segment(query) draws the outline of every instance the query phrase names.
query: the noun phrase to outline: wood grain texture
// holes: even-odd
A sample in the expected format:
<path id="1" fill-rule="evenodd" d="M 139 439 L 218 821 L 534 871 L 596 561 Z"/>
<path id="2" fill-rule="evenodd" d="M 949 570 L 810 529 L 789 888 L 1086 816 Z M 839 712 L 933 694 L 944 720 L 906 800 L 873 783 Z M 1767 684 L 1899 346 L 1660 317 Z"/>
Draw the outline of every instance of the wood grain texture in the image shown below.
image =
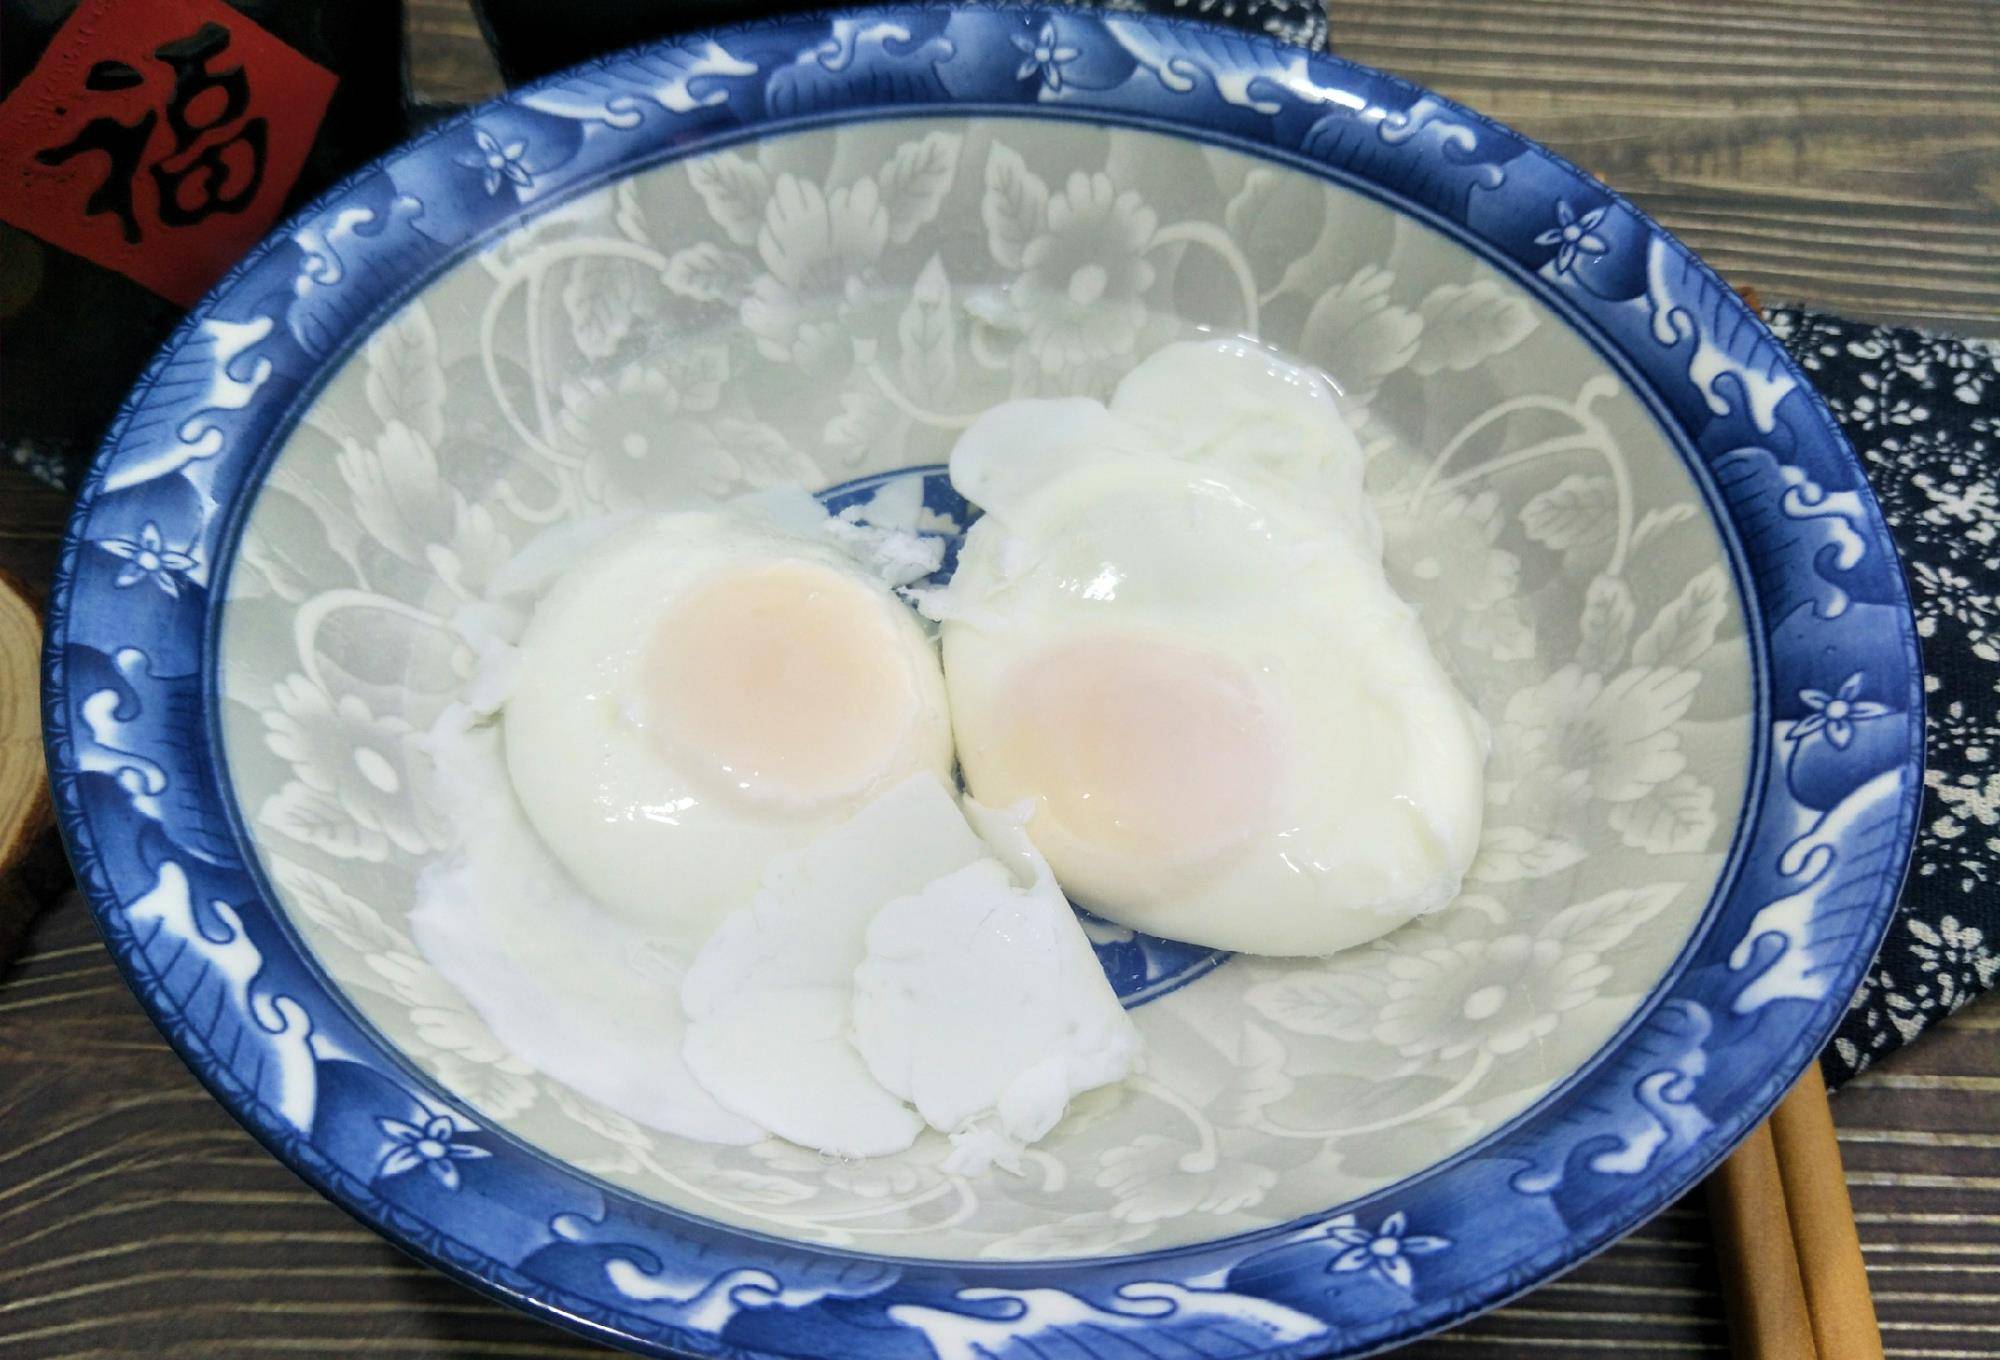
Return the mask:
<path id="1" fill-rule="evenodd" d="M 1638 4 L 1615 0 L 1333 0 L 1334 50 L 1430 86 L 1541 140 L 1634 199 L 1738 286 L 1755 286 L 1769 303 L 1799 301 L 1854 317 L 1904 321 L 1974 334 L 2000 334 L 2000 7 L 1989 0 L 1762 0 L 1753 7 L 1726 0 Z"/>
<path id="2" fill-rule="evenodd" d="M 465 0 L 406 0 L 407 67 L 411 75 L 412 95 L 429 104 L 460 104 L 478 102 L 499 93 L 504 88 L 495 61 L 485 44 L 477 22 Z"/>
<path id="3" fill-rule="evenodd" d="M 0 965 L 11 959 L 41 904 L 28 879 L 32 851 L 52 826 L 40 737 L 39 676 L 41 634 L 37 604 L 30 588 L 9 572 L 0 569 Z"/>
<path id="4" fill-rule="evenodd" d="M 6 871 L 48 818 L 40 745 L 40 709 L 38 700 L 41 636 L 38 610 L 28 587 L 12 574 L 0 570 L 0 874 Z"/>
<path id="5" fill-rule="evenodd" d="M 1353 0 L 1335 5 L 1335 47 L 1459 97 L 1544 140 L 1635 197 L 1739 284 L 1840 311 L 2000 334 L 2000 6 L 1988 0 L 1624 4 L 1611 0 Z M 304 1186 L 241 1131 L 174 1058 L 119 980 L 78 901 L 43 916 L 20 963 L 0 973 L 0 1356 L 10 1360 L 282 1360 L 333 1356 L 548 1360 L 606 1353 L 485 1301 L 413 1263 Z M 1845 1090 L 1833 1104 L 1888 1355 L 1906 1360 L 1968 1360 L 2000 1351 L 2000 1003 L 1975 1006 Z M 1670 1210 L 1610 1250 L 1508 1307 L 1400 1353 L 1414 1360 L 1597 1360 L 1605 1356 L 1728 1356 L 1707 1217 L 1696 1202 Z M 418 89 L 435 100 L 479 97 L 492 82 L 462 0 L 408 0 Z M 54 562 L 63 500 L 0 470 L 0 566 L 44 582 Z"/>

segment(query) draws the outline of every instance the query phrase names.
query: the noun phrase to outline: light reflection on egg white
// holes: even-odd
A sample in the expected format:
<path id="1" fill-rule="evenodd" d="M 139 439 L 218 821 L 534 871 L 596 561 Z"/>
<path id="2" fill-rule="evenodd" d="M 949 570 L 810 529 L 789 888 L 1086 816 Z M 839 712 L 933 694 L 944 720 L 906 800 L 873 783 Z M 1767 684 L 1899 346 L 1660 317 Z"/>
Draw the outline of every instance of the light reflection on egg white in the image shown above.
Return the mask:
<path id="1" fill-rule="evenodd" d="M 1086 584 L 1080 593 L 1083 599 L 1102 602 L 1115 601 L 1117 588 L 1124 578 L 1124 573 L 1114 564 L 1104 563 L 1091 581 Z"/>
<path id="2" fill-rule="evenodd" d="M 670 826 L 680 826 L 679 816 L 698 805 L 698 798 L 684 795 L 660 804 L 641 804 L 637 810 L 644 820 Z"/>

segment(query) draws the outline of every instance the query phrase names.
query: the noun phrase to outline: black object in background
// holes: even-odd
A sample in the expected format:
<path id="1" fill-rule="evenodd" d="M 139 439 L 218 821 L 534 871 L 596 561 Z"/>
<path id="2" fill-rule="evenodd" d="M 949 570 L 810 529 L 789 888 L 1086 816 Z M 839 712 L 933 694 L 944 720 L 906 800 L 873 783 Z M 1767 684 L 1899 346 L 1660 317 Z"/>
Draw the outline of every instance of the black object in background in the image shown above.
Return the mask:
<path id="1" fill-rule="evenodd" d="M 75 487 L 119 404 L 181 315 L 182 309 L 122 274 L 0 222 L 0 458 L 61 486 Z M 401 94 L 402 0 L 229 0 L 229 6 L 338 80 L 306 159 L 285 200 L 281 220 L 343 175 L 401 140 L 405 127 Z M 49 51 L 50 45 L 77 7 L 77 0 L 0 0 L 0 99 L 13 92 Z M 125 0 L 135 12 L 151 0 Z"/>

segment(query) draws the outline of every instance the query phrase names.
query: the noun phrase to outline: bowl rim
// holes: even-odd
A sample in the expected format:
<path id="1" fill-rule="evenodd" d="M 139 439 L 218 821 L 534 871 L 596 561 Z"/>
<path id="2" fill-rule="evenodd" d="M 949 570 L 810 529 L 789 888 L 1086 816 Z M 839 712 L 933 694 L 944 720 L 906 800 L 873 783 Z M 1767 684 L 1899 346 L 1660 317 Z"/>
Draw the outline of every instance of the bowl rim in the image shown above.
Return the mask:
<path id="1" fill-rule="evenodd" d="M 1816 554 L 1763 539 L 1729 554 L 1751 639 L 1756 747 L 1737 843 L 1684 951 L 1617 1034 L 1582 1067 L 1488 1136 L 1426 1171 L 1313 1217 L 1230 1238 L 1124 1256 L 1017 1262 L 920 1262 L 786 1242 L 609 1190 L 598 1208 L 672 1221 L 648 1240 L 619 1239 L 670 1272 L 678 1255 L 723 1283 L 730 1263 L 784 1280 L 808 1260 L 881 1263 L 885 1278 L 815 1296 L 927 1308 L 972 1321 L 961 1287 L 1038 1288 L 1057 1276 L 1111 1326 L 1191 1320 L 1245 1338 L 1230 1355 L 1352 1355 L 1396 1344 L 1500 1303 L 1600 1249 L 1692 1185 L 1765 1115 L 1826 1042 L 1892 917 L 1922 790 L 1922 685 L 1914 625 L 1896 553 L 1856 458 L 1825 406 L 1753 312 L 1669 233 L 1569 162 L 1451 100 L 1338 57 L 1178 17 L 965 3 L 852 9 L 768 18 L 648 43 L 545 78 L 452 116 L 343 180 L 264 239 L 179 324 L 114 420 L 75 504 L 50 597 L 43 690 L 45 740 L 60 825 L 94 915 L 129 985 L 197 1077 L 277 1156 L 352 1215 L 458 1280 L 591 1337 L 665 1354 L 804 1356 L 829 1333 L 815 1306 L 732 1298 L 716 1328 L 679 1309 L 543 1276 L 478 1244 L 495 1236 L 490 1203 L 470 1195 L 416 1211 L 356 1172 L 354 1156 L 221 1058 L 127 911 L 169 852 L 206 864 L 197 842 L 171 835 L 141 851 L 111 838 L 130 798 L 88 778 L 104 748 L 85 716 L 69 650 L 95 614 L 113 654 L 186 630 L 185 611 L 129 618 L 141 600 L 89 571 L 117 494 L 233 467 L 239 491 L 195 531 L 216 534 L 207 567 L 223 573 L 264 470 L 338 362 L 392 310 L 484 242 L 568 199 L 653 165 L 757 138 L 871 118 L 1048 117 L 1128 125 L 1243 152 L 1367 194 L 1436 228 L 1523 287 L 1628 379 L 1694 477 L 1727 543 L 1737 526 L 1708 474 L 1737 456 L 1752 379 L 1789 386 L 1746 451 L 1756 454 L 1782 427 L 1810 495 L 1800 520 L 1839 517 L 1876 559 L 1865 606 L 1886 609 L 1895 628 L 1825 632 L 1844 611 L 1798 619 L 1795 595 L 1857 584 L 1848 569 L 1829 579 Z M 478 213 L 410 246 L 426 268 L 355 270 L 377 246 L 357 239 L 346 259 L 328 244 L 341 212 L 395 206 L 394 194 L 443 189 L 453 141 L 503 114 L 573 119 L 586 149 L 630 128 L 651 130 L 653 146 L 549 173 L 563 192 Z M 1776 765 L 1771 659 L 1805 645 L 1768 636 L 1793 621 L 1860 671 L 1888 675 L 1903 733 L 1893 768 L 1802 803 Z M 333 1009 L 312 1019 L 406 1084 L 469 1139 L 493 1131 L 360 1021 L 263 892 L 253 847 L 232 847 L 251 874 L 224 929 L 262 925 L 260 967 L 233 996 L 277 1050 L 269 1003 L 318 990 Z M 1532 181 L 1567 214 L 1584 201 L 1616 256 L 1645 253 L 1644 305 L 1593 290 L 1581 269 L 1556 269 L 1515 210 L 1472 220 L 1483 173 Z M 1713 937 L 1743 891 L 1750 846 L 1781 810 L 1819 812 L 1807 834 L 1756 842 L 1780 855 L 1751 867 L 1768 891 L 1801 877 L 1783 864 L 1829 856 L 1800 889 L 1845 894 L 1833 945 L 1748 918 L 1733 951 Z M 267 318 L 266 334 L 294 341 L 299 380 L 245 402 L 240 448 L 222 412 L 163 384 L 190 365 L 244 383 L 243 350 L 224 355 L 202 329 L 233 310 Z M 731 42 L 805 62 L 830 37 L 853 48 L 831 86 L 846 103 L 773 112 L 770 87 L 691 98 L 695 80 L 726 81 Z M 1020 61 L 1007 38 L 1054 25 L 1078 51 L 1129 58 L 1149 46 L 1155 85 L 1062 90 L 984 69 Z M 1388 1297 L 1349 1306 L 1324 1281 L 1377 1284 L 1374 1273 L 1337 1265 L 1351 1238 L 1414 1240 L 1442 1213 L 1457 1233 Z M 869 86 L 858 34 L 884 24 L 945 37 L 931 70 L 966 78 L 943 92 Z M 200 594 L 203 659 L 185 679 L 197 690 L 197 755 L 215 753 L 213 651 L 225 591 L 219 575 Z M 1563 1103 L 1607 1106 L 1579 1124 L 1556 1166 L 1540 1169 L 1533 1134 Z M 216 432 L 221 447 L 143 477 L 175 413 L 209 418 L 168 459 Z M 1661 1140 L 1629 1174 L 1591 1165 L 1643 1115 Z M 1790 954 L 1802 954 L 1814 988 L 1739 1005 Z M 737 1315 L 803 1315 L 747 1348 L 723 1332 Z M 681 110 L 638 102 L 617 83 L 659 82 L 662 66 L 680 80 Z M 238 833 L 235 802 L 192 770 L 204 812 Z M 1728 1071 L 1737 1081 L 1713 1118 L 1699 1102 Z M 1648 1072 L 1617 1073 L 1643 1029 Z M 1859 798 L 1875 821 L 1825 827 Z M 1053 1325 L 1031 1300 L 1018 1320 L 1025 1332 Z M 491 1165 L 528 1175 L 498 1139 Z M 1782 1039 L 1765 1034 L 1771 1004 L 1784 1010 Z M 1794 607 L 1766 627 L 1764 596 Z M 972 38 L 1000 39 L 1010 59 L 979 51 Z M 1707 437 L 1686 427 L 1707 407 Z M 717 1243 L 737 1254 L 700 1265 Z M 515 1142 L 514 1155 L 553 1164 Z M 1502 1228 L 1477 1245 L 1466 1232 Z"/>

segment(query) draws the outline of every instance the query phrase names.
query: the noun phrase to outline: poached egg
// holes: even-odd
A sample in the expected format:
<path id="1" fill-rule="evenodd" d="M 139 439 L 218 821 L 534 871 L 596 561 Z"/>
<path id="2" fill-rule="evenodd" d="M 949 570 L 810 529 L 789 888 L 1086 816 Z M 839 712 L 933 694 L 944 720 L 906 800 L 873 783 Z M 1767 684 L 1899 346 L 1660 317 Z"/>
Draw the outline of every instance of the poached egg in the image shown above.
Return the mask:
<path id="1" fill-rule="evenodd" d="M 1364 943 L 1454 898 L 1479 842 L 1487 734 L 1383 572 L 1380 531 L 1362 486 L 1362 456 L 1325 378 L 1240 340 L 1171 345 L 1136 367 L 1106 404 L 1083 399 L 1010 401 L 986 412 L 959 439 L 949 463 L 953 485 L 986 513 L 967 533 L 949 589 L 929 606 L 941 617 L 945 674 L 957 749 L 969 794 L 987 805 L 1029 805 L 1028 834 L 1072 899 L 1103 917 L 1148 933 L 1225 949 L 1273 955 L 1323 955 Z"/>

